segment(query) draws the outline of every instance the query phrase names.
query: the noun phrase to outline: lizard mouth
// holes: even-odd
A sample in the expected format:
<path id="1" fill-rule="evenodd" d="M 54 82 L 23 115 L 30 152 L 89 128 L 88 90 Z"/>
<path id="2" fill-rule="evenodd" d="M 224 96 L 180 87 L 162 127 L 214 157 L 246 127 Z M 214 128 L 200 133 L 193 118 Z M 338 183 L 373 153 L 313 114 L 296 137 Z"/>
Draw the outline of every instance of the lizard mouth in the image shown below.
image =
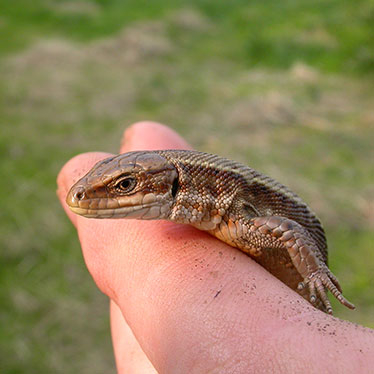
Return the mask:
<path id="1" fill-rule="evenodd" d="M 161 207 L 156 203 L 152 203 L 154 204 L 150 204 L 135 206 L 127 206 L 112 208 L 83 208 L 78 205 L 74 206 L 68 204 L 70 209 L 75 213 L 83 216 L 89 218 L 120 218 L 143 219 L 158 219 L 161 214 Z"/>

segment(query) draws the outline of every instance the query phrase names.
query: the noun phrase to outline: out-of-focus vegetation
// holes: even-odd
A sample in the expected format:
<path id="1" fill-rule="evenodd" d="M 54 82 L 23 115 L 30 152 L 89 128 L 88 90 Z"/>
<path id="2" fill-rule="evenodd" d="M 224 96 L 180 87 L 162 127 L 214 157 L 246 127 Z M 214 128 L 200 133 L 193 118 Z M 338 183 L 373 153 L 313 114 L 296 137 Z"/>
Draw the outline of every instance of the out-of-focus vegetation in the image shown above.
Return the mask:
<path id="1" fill-rule="evenodd" d="M 102 0 L 98 1 L 0 0 L 0 176 L 0 234 L 2 245 L 0 256 L 0 373 L 100 373 L 114 370 L 107 317 L 108 302 L 95 287 L 84 265 L 75 232 L 60 208 L 55 195 L 55 178 L 61 166 L 76 153 L 92 150 L 117 151 L 119 138 L 125 126 L 142 119 L 152 119 L 168 124 L 184 135 L 196 148 L 245 162 L 290 186 L 310 204 L 325 224 L 330 246 L 330 265 L 344 286 L 345 295 L 357 305 L 357 311 L 351 313 L 334 303 L 338 316 L 373 327 L 374 298 L 372 290 L 374 267 L 374 146 L 374 4 L 371 0 L 283 1 L 234 1 L 192 0 L 188 1 Z"/>

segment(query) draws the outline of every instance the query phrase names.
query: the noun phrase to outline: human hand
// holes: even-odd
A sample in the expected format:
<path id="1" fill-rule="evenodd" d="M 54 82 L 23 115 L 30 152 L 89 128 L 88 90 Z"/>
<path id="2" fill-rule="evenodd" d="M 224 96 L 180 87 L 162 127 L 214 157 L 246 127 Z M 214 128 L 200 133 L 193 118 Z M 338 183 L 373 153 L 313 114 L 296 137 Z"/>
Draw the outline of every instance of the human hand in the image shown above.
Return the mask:
<path id="1" fill-rule="evenodd" d="M 111 299 L 111 328 L 118 373 L 270 373 L 312 373 L 369 372 L 374 365 L 374 335 L 372 330 L 346 322 L 320 312 L 244 254 L 203 232 L 188 226 L 164 221 L 106 220 L 87 219 L 72 213 L 65 204 L 66 195 L 70 187 L 98 161 L 111 155 L 102 153 L 87 153 L 75 157 L 64 166 L 58 177 L 58 195 L 67 214 L 77 229 L 87 267 L 99 288 Z M 120 153 L 143 149 L 190 149 L 189 145 L 170 129 L 156 123 L 144 122 L 133 125 L 126 131 Z"/>

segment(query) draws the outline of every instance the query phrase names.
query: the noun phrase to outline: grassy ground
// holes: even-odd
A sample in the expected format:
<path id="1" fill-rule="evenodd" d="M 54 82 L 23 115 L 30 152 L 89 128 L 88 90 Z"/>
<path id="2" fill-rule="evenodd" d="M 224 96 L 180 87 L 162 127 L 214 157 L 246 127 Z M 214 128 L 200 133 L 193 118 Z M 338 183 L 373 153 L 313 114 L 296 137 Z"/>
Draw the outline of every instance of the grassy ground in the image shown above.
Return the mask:
<path id="1" fill-rule="evenodd" d="M 0 0 L 0 173 L 3 177 L 0 186 L 0 235 L 3 244 L 0 256 L 0 373 L 100 373 L 114 370 L 107 317 L 108 301 L 96 289 L 84 265 L 75 233 L 60 208 L 55 195 L 55 179 L 59 169 L 72 155 L 89 150 L 117 151 L 119 138 L 125 126 L 137 120 L 152 119 L 168 124 L 184 135 L 196 148 L 242 161 L 276 178 L 296 191 L 312 206 L 325 224 L 330 246 L 330 265 L 344 286 L 345 295 L 357 305 L 357 311 L 351 313 L 334 303 L 338 316 L 373 327 L 374 297 L 370 286 L 373 282 L 374 176 L 374 88 L 374 42 L 372 36 L 374 6 L 372 1 L 251 1 L 218 2 L 211 0 L 177 1 L 104 1 Z"/>

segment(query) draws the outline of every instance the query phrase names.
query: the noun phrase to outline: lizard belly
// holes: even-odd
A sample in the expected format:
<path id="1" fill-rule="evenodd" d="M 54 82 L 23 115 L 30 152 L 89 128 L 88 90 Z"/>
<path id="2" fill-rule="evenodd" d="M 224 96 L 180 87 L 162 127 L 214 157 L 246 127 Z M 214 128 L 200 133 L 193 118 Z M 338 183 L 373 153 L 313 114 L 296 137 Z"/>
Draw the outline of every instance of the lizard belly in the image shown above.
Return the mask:
<path id="1" fill-rule="evenodd" d="M 248 227 L 240 220 L 222 219 L 212 230 L 208 230 L 209 233 L 224 242 L 232 246 L 237 248 L 253 257 L 257 257 L 261 255 L 261 249 L 253 245 L 249 245 L 245 237 L 248 232 Z"/>

